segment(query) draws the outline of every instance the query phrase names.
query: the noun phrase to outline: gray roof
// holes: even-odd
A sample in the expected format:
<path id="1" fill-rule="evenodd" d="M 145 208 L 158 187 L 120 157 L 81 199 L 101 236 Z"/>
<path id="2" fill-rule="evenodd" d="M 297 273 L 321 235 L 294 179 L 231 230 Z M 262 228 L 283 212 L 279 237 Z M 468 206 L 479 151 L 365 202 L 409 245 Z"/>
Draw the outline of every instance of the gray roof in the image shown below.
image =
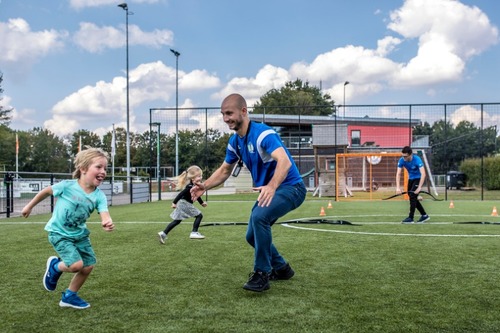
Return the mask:
<path id="1" fill-rule="evenodd" d="M 249 113 L 250 120 L 262 122 L 274 126 L 279 125 L 296 124 L 300 123 L 305 125 L 324 124 L 334 124 L 336 119 L 332 116 L 288 115 L 276 114 L 257 114 Z M 363 117 L 337 117 L 337 124 L 347 123 L 348 124 L 368 124 L 372 125 L 377 124 L 387 124 L 408 126 L 409 122 L 409 119 L 388 118 L 371 118 L 367 116 Z M 420 119 L 412 119 L 411 124 L 412 126 L 420 124 Z"/>

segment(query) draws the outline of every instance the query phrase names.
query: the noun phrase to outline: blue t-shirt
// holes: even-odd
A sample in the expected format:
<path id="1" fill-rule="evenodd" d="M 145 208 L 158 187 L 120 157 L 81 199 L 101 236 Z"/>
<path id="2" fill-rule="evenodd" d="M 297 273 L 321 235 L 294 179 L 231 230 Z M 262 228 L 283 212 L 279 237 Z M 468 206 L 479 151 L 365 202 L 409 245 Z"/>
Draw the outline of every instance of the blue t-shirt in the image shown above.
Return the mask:
<path id="1" fill-rule="evenodd" d="M 420 179 L 421 177 L 420 167 L 423 167 L 424 165 L 421 159 L 418 155 L 413 155 L 411 161 L 406 161 L 401 157 L 398 162 L 398 168 L 402 168 L 403 167 L 408 171 L 409 177 L 410 180 L 415 179 Z"/>
<path id="2" fill-rule="evenodd" d="M 283 144 L 278 134 L 270 127 L 262 123 L 250 122 L 248 134 L 241 138 L 236 134 L 230 137 L 226 152 L 225 162 L 232 164 L 239 160 L 238 154 L 241 154 L 243 162 L 251 174 L 256 187 L 267 185 L 272 178 L 276 168 L 277 162 L 271 157 L 271 153 L 278 148 L 284 148 L 292 164 L 285 179 L 282 182 L 283 185 L 294 185 L 303 181 L 295 163 L 289 152 Z"/>
<path id="3" fill-rule="evenodd" d="M 92 193 L 86 193 L 78 183 L 78 180 L 73 180 L 65 180 L 53 185 L 52 184 L 53 196 L 57 199 L 52 216 L 46 225 L 45 230 L 50 232 L 54 232 L 61 235 L 71 237 L 78 237 L 84 235 L 86 231 L 86 221 L 90 216 L 93 211 L 97 209 L 98 212 L 108 212 L 106 195 L 97 187 Z"/>

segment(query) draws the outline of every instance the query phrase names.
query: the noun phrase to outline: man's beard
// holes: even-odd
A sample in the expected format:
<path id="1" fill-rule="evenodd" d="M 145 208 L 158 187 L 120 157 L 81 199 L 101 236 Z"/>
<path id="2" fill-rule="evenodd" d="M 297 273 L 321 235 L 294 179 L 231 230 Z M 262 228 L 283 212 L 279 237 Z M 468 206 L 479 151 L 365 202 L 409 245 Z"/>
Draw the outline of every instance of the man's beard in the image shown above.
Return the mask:
<path id="1" fill-rule="evenodd" d="M 234 125 L 232 129 L 233 130 L 237 132 L 238 131 L 242 128 L 243 121 L 242 120 L 238 120 L 234 122 Z"/>

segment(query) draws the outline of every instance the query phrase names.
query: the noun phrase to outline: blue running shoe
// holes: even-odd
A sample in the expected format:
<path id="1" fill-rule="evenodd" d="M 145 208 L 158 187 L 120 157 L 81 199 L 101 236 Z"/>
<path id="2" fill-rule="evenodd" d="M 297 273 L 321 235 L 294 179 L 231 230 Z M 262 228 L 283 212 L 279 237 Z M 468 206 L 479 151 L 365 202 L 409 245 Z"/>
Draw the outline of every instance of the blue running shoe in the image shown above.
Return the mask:
<path id="1" fill-rule="evenodd" d="M 403 224 L 409 224 L 414 223 L 414 220 L 412 218 L 408 217 L 403 220 L 402 221 Z"/>
<path id="2" fill-rule="evenodd" d="M 416 222 L 419 223 L 423 223 L 431 219 L 430 218 L 426 213 L 426 215 L 422 215 L 420 219 Z"/>
<path id="3" fill-rule="evenodd" d="M 67 296 L 65 291 L 64 293 L 63 291 L 61 300 L 59 303 L 60 307 L 70 307 L 76 309 L 85 309 L 90 307 L 90 304 L 85 301 L 78 296 L 77 293 L 72 293 L 68 295 Z"/>
<path id="4" fill-rule="evenodd" d="M 60 259 L 55 256 L 52 256 L 47 259 L 46 268 L 46 270 L 43 278 L 43 282 L 44 288 L 48 291 L 53 291 L 56 289 L 58 280 L 62 274 L 62 272 L 57 272 L 55 268 L 54 267 L 58 262 L 59 264 Z"/>

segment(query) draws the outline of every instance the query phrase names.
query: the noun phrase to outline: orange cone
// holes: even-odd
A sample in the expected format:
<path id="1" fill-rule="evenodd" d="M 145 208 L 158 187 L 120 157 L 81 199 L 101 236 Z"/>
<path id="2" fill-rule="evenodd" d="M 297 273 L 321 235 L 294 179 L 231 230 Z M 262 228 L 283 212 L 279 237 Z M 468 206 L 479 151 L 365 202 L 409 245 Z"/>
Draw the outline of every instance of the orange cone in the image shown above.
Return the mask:
<path id="1" fill-rule="evenodd" d="M 494 206 L 492 211 L 491 216 L 498 216 L 498 212 L 497 211 L 496 206 Z"/>
<path id="2" fill-rule="evenodd" d="M 332 206 L 332 205 L 331 201 L 329 201 L 327 208 L 328 209 L 334 208 Z"/>
<path id="3" fill-rule="evenodd" d="M 450 208 L 455 208 L 454 205 L 453 201 L 451 201 L 449 207 Z"/>
<path id="4" fill-rule="evenodd" d="M 322 216 L 326 216 L 326 214 L 324 208 L 325 207 L 321 207 L 321 210 L 319 215 Z"/>

